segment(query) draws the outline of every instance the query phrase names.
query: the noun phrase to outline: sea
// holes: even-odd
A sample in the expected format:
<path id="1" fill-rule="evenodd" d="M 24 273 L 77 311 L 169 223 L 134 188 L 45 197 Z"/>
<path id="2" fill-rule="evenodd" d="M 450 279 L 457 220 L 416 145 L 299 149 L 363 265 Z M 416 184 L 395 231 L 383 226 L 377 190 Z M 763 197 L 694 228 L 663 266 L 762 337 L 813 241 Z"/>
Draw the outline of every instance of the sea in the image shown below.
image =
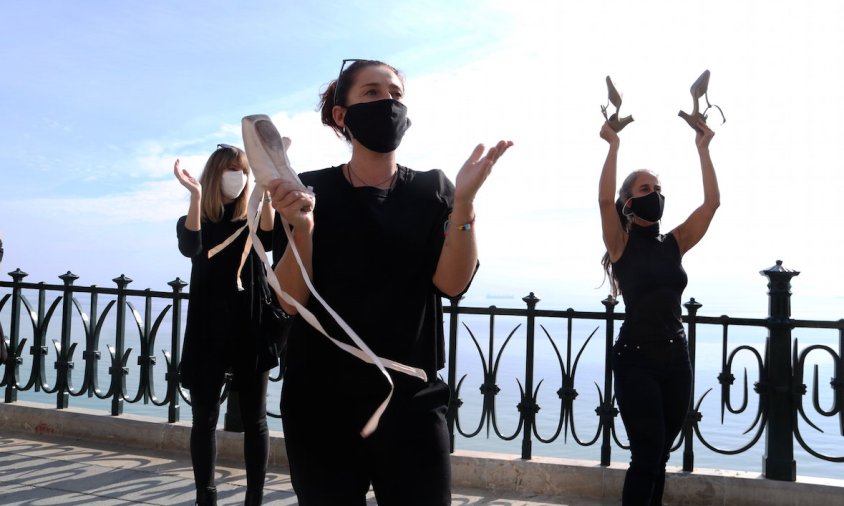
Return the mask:
<path id="1" fill-rule="evenodd" d="M 766 435 L 757 418 L 759 398 L 754 389 L 767 336 L 765 328 L 730 326 L 724 349 L 724 329 L 719 325 L 698 325 L 693 402 L 702 416 L 694 443 L 694 467 L 762 473 Z M 533 383 L 540 408 L 536 416 L 536 435 L 532 435 L 532 455 L 599 462 L 601 450 L 596 409 L 607 393 L 603 391 L 605 332 L 602 320 L 573 320 L 569 343 L 567 319 L 542 317 L 536 319 Z M 525 318 L 499 315 L 493 321 L 482 315 L 460 315 L 456 366 L 460 402 L 455 448 L 521 455 L 524 429 L 520 427 L 518 406 L 525 381 L 527 340 Z M 799 434 L 813 452 L 839 458 L 833 463 L 816 457 L 795 442 L 794 455 L 799 476 L 844 479 L 844 424 L 830 384 L 840 349 L 838 330 L 799 329 L 795 333 L 800 351 L 810 345 L 827 346 L 831 352 L 818 348 L 807 356 L 804 379 L 807 388 L 798 422 Z M 128 351 L 127 398 L 135 399 L 139 381 L 138 351 L 147 316 L 143 297 L 129 297 L 133 310 L 126 313 L 126 347 Z M 47 357 L 44 385 L 19 393 L 17 398 L 55 408 L 57 395 L 44 393 L 55 384 L 54 362 L 61 330 L 59 305 L 47 330 Z M 82 359 L 86 338 L 99 322 L 86 322 L 91 297 L 79 293 L 71 327 L 71 341 L 78 344 L 74 352 L 73 389 L 80 388 L 85 365 Z M 115 346 L 116 313 L 113 307 L 103 316 L 111 297 L 100 296 L 97 305 L 101 326 L 99 347 L 98 382 L 102 393 L 109 385 L 110 346 Z M 158 398 L 165 396 L 165 353 L 172 349 L 169 311 L 160 323 L 153 348 L 156 358 L 153 377 Z M 520 296 L 489 294 L 464 301 L 462 306 L 525 309 Z M 573 374 L 576 394 L 570 418 L 561 422 L 562 404 L 558 391 L 563 385 L 563 369 Z M 494 370 L 498 389 L 493 416 L 484 416 L 481 390 L 485 372 Z M 167 407 L 142 401 L 124 404 L 124 412 L 167 420 Z M 69 406 L 110 413 L 111 400 L 85 394 L 70 397 Z M 33 329 L 25 321 L 20 335 L 28 340 L 20 370 L 21 383 L 31 376 L 32 359 L 29 353 Z M 732 373 L 736 380 L 723 396 L 718 379 L 723 363 L 732 353 Z M 271 383 L 267 410 L 278 415 L 280 383 Z M 611 457 L 612 463 L 628 463 L 630 453 L 613 443 Z M 165 301 L 153 300 L 148 325 L 152 326 L 167 305 Z M 0 322 L 8 335 L 10 319 L 9 299 L 0 311 Z M 38 299 L 36 290 L 23 291 L 36 314 Z M 682 466 L 682 448 L 672 453 L 669 466 Z M 617 440 L 627 444 L 622 422 L 616 418 Z M 578 311 L 602 311 L 604 307 L 593 302 L 586 307 L 572 307 Z M 280 420 L 272 415 L 269 420 L 270 430 L 282 431 Z M 190 420 L 190 407 L 182 401 L 181 420 Z M 45 303 L 48 308 L 59 294 L 49 291 Z M 765 297 L 757 297 L 756 303 L 763 306 L 758 317 L 765 316 Z M 0 300 L 11 291 L 6 287 L 0 287 Z M 567 309 L 544 303 L 540 309 Z M 701 309 L 700 316 L 721 316 Z M 830 314 L 823 319 L 838 320 L 842 315 Z M 440 372 L 447 379 L 447 368 Z"/>

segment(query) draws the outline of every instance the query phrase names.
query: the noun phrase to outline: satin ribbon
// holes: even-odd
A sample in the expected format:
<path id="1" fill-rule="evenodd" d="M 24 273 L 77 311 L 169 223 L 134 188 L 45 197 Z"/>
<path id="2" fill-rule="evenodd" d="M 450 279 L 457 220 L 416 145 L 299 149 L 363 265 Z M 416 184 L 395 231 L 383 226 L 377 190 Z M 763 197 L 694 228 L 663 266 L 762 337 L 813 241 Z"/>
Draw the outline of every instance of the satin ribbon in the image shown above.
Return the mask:
<path id="1" fill-rule="evenodd" d="M 284 143 L 280 139 L 270 143 L 280 147 L 275 151 L 281 151 L 281 157 L 277 152 L 273 158 L 267 155 L 265 144 L 257 140 L 254 130 L 254 123 L 256 119 L 269 122 L 269 117 L 246 116 L 243 121 L 243 135 L 248 157 L 256 178 L 256 184 L 249 199 L 247 219 L 249 231 L 254 248 L 263 262 L 268 274 L 268 282 L 280 299 L 295 307 L 304 320 L 339 348 L 365 362 L 375 365 L 383 375 L 390 386 L 389 393 L 372 414 L 360 432 L 363 437 L 371 435 L 376 429 L 381 417 L 390 401 L 394 390 L 394 384 L 386 368 L 415 377 L 427 382 L 428 378 L 424 370 L 377 356 L 358 335 L 320 295 L 312 283 L 291 234 L 289 224 L 279 212 L 287 239 L 304 280 L 310 292 L 340 327 L 351 339 L 355 347 L 331 337 L 312 312 L 282 289 L 275 275 L 262 244 L 257 235 L 258 217 L 263 206 L 263 195 L 266 189 L 266 185 L 274 176 L 299 181 L 298 177 L 289 164 L 285 150 L 289 145 L 289 139 Z M 265 166 L 266 162 L 271 162 L 275 172 Z M 256 143 L 264 152 L 255 153 Z M 276 174 L 280 170 L 285 170 L 286 174 Z M 253 153 L 257 155 L 253 163 Z M 266 129 L 262 132 L 266 135 Z"/>
<path id="2" fill-rule="evenodd" d="M 247 238 L 236 275 L 236 283 L 239 291 L 243 291 L 243 287 L 241 277 L 241 273 L 253 241 L 252 235 L 246 237 Z M 208 251 L 207 257 L 210 259 L 229 245 L 247 228 L 247 225 L 243 225 L 221 243 Z"/>

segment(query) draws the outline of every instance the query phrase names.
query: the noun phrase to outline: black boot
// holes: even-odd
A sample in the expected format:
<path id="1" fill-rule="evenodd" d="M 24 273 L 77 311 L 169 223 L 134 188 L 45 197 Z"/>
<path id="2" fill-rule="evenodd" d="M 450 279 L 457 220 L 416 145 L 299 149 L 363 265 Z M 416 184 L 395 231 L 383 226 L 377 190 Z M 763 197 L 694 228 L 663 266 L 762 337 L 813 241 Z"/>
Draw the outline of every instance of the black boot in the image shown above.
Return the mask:
<path id="1" fill-rule="evenodd" d="M 263 494 L 263 490 L 252 490 L 247 488 L 246 493 L 244 505 L 247 506 L 259 506 L 262 504 Z"/>
<path id="2" fill-rule="evenodd" d="M 207 489 L 197 490 L 197 496 L 195 505 L 200 506 L 217 506 L 217 492 L 216 488 L 212 487 Z"/>

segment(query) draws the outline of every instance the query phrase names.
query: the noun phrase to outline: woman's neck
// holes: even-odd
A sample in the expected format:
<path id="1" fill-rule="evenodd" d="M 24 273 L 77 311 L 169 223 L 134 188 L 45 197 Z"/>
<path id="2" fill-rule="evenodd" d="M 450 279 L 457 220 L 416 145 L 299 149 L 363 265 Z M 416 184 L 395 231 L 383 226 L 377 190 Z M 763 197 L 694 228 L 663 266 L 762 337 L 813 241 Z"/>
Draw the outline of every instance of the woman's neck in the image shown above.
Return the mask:
<path id="1" fill-rule="evenodd" d="M 639 217 L 634 215 L 633 219 L 633 223 L 641 227 L 649 227 L 659 223 L 660 222 L 653 222 L 645 220 Z"/>
<path id="2" fill-rule="evenodd" d="M 353 149 L 352 157 L 346 167 L 347 178 L 353 186 L 389 187 L 397 171 L 397 167 L 395 159 L 395 152 L 385 153 L 379 153 L 364 149 Z"/>

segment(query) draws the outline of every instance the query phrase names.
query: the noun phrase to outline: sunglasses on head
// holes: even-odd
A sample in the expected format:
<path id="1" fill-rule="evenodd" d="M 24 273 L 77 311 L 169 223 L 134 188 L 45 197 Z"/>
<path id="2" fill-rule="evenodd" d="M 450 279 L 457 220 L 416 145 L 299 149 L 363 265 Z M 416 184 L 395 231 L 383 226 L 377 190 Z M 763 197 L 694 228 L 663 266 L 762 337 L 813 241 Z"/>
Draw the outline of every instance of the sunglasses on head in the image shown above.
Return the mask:
<path id="1" fill-rule="evenodd" d="M 217 144 L 217 149 L 229 149 L 237 151 L 240 149 L 236 147 L 235 146 L 223 143 L 219 143 L 221 144 Z"/>
<path id="2" fill-rule="evenodd" d="M 342 61 L 341 68 L 336 81 L 335 82 L 335 87 L 333 99 L 334 99 L 334 105 L 338 105 L 338 93 L 339 89 L 340 79 L 346 67 L 347 63 L 352 63 L 362 61 L 368 61 L 364 59 L 344 59 Z"/>

